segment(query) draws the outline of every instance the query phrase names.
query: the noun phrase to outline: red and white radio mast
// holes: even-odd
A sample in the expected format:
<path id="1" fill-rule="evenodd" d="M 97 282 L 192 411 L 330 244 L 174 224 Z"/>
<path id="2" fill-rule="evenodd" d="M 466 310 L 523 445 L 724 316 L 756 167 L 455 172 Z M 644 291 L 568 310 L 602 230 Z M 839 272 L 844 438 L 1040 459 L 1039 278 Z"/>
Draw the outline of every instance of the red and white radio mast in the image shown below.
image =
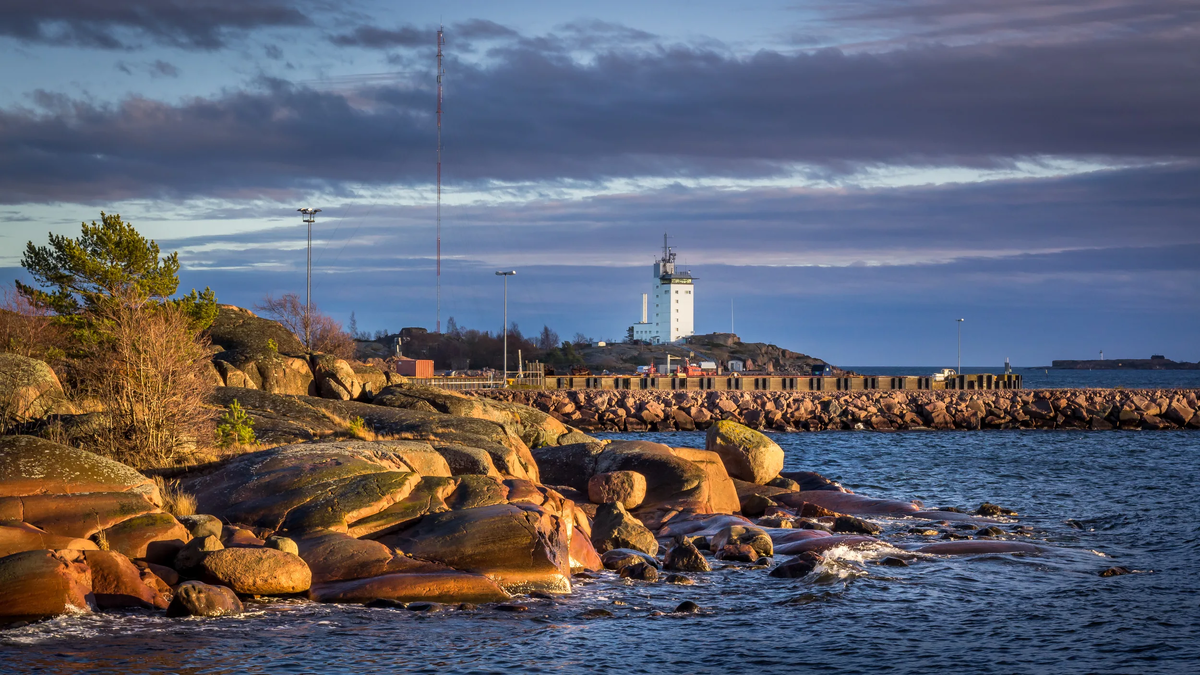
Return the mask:
<path id="1" fill-rule="evenodd" d="M 437 192 L 436 225 L 437 246 L 436 255 L 436 333 L 440 333 L 440 287 L 441 265 L 441 158 L 442 152 L 441 129 L 442 125 L 443 81 L 444 70 L 443 65 L 443 47 L 445 43 L 442 27 L 438 28 L 437 35 Z"/>

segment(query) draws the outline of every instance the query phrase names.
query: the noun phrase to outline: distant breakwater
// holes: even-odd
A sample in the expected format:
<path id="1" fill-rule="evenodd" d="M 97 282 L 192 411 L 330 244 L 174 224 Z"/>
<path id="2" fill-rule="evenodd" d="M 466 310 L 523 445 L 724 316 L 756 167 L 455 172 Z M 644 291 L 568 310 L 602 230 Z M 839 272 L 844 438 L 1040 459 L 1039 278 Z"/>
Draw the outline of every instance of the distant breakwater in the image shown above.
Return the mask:
<path id="1" fill-rule="evenodd" d="M 1197 390 L 1062 389 L 1028 391 L 886 391 L 796 392 L 557 390 L 486 390 L 478 395 L 532 406 L 584 431 L 664 431 L 705 429 L 718 419 L 733 420 L 753 428 L 786 431 L 807 431 L 865 429 L 884 431 L 913 429 L 964 430 L 1034 428 L 1038 429 L 1145 430 L 1200 429 Z"/>

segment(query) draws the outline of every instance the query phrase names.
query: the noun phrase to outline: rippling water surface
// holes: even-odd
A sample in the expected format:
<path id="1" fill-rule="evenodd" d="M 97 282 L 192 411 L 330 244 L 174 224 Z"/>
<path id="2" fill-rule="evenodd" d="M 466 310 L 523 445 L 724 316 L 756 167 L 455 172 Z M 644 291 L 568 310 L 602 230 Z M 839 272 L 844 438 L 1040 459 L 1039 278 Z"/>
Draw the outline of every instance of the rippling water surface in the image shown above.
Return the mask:
<path id="1" fill-rule="evenodd" d="M 1049 554 L 919 559 L 903 569 L 876 564 L 886 552 L 840 553 L 841 566 L 802 580 L 771 579 L 764 570 L 739 566 L 695 576 L 696 586 L 627 582 L 606 576 L 577 586 L 578 593 L 562 601 L 529 600 L 530 613 L 507 614 L 484 608 L 427 615 L 407 611 L 291 602 L 254 605 L 246 617 L 210 620 L 170 620 L 146 612 L 70 617 L 0 632 L 0 669 L 18 672 L 195 673 L 286 672 L 626 672 L 631 673 L 788 672 L 818 669 L 826 673 L 1176 673 L 1200 672 L 1200 458 L 1200 434 L 1185 432 L 1079 432 L 989 431 L 970 433 L 829 433 L 774 435 L 787 452 L 787 469 L 820 471 L 863 495 L 920 499 L 928 506 L 974 507 L 986 500 L 1020 511 L 1019 523 L 1033 526 L 1031 540 L 1052 546 Z M 611 435 L 703 447 L 702 433 Z M 913 521 L 879 519 L 895 544 L 915 543 L 915 535 L 901 535 Z M 704 609 L 700 615 L 650 616 L 690 598 Z M 1138 572 L 1104 579 L 1097 572 L 1117 564 Z M 588 608 L 608 608 L 612 618 L 588 619 L 579 616 Z"/>

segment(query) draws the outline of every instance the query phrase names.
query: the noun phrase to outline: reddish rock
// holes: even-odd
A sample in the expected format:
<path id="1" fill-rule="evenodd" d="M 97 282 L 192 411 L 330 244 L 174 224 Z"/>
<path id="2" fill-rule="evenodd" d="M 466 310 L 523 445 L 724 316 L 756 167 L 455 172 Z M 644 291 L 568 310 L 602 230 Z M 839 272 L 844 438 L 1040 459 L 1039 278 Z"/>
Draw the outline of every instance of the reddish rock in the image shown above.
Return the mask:
<path id="1" fill-rule="evenodd" d="M 97 550 L 96 545 L 89 540 L 50 534 L 29 524 L 16 521 L 4 521 L 0 526 L 0 558 L 24 551 L 55 549 Z"/>
<path id="2" fill-rule="evenodd" d="M 505 601 L 511 597 L 492 580 L 484 576 L 446 569 L 442 571 L 418 573 L 396 573 L 362 579 L 315 584 L 309 591 L 308 596 L 312 601 L 330 603 L 365 603 L 372 600 L 385 599 L 407 602 L 421 601 L 445 603 L 466 603 L 479 604 Z"/>
<path id="3" fill-rule="evenodd" d="M 38 550 L 14 554 L 0 559 L 0 619 L 10 620 L 43 618 L 68 613 L 89 612 L 95 607 L 90 570 L 84 561 L 82 552 L 73 550 Z"/>
<path id="4" fill-rule="evenodd" d="M 194 616 L 211 617 L 239 614 L 243 612 L 243 605 L 232 589 L 223 586 L 211 585 L 198 581 L 189 581 L 181 584 L 176 590 L 174 597 L 167 609 L 167 616 L 172 617 Z"/>
<path id="5" fill-rule="evenodd" d="M 97 606 L 101 609 L 108 609 L 134 607 L 165 609 L 168 605 L 168 599 L 163 596 L 158 587 L 148 584 L 142 573 L 127 556 L 117 552 L 96 550 L 84 552 L 84 556 L 92 576 L 92 589 Z"/>
<path id="6" fill-rule="evenodd" d="M 178 553 L 191 537 L 188 529 L 168 513 L 155 513 L 138 516 L 121 522 L 101 532 L 107 543 L 108 549 L 122 553 L 131 558 L 143 559 L 157 564 L 170 565 Z M 92 539 L 100 539 L 102 535 L 96 534 Z"/>
<path id="7" fill-rule="evenodd" d="M 615 471 L 593 475 L 588 484 L 588 494 L 591 502 L 597 504 L 603 504 L 611 502 L 617 502 L 627 509 L 633 509 L 640 505 L 646 496 L 646 479 L 642 474 L 632 471 Z"/>
<path id="8" fill-rule="evenodd" d="M 200 566 L 205 580 L 228 586 L 238 593 L 246 595 L 285 595 L 305 592 L 311 587 L 311 573 L 306 563 L 298 556 L 280 550 L 268 548 L 227 548 L 206 554 Z"/>

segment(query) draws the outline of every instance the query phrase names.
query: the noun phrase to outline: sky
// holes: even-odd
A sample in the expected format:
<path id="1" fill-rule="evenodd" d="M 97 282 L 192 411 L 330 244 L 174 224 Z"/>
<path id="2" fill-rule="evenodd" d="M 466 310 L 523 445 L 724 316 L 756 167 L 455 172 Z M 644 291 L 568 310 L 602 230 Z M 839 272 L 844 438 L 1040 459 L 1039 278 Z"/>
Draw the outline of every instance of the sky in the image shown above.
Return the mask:
<path id="1" fill-rule="evenodd" d="M 845 365 L 954 366 L 961 317 L 963 364 L 1037 366 L 1057 359 L 1150 357 L 1200 361 L 1200 7 L 1194 0 L 798 0 L 630 2 L 286 0 L 9 0 L 0 6 L 0 280 L 27 279 L 19 265 L 24 249 L 114 211 L 180 258 L 182 289 L 212 287 L 221 302 L 251 307 L 268 294 L 305 293 L 306 232 L 296 208 L 320 208 L 313 234 L 313 302 L 336 319 L 367 331 L 436 325 L 436 30 L 445 30 L 441 322 L 497 331 L 503 323 L 500 269 L 516 269 L 509 286 L 509 317 L 528 335 L 548 324 L 561 335 L 620 340 L 639 314 L 664 233 L 695 278 L 696 332 L 731 331 Z"/>

